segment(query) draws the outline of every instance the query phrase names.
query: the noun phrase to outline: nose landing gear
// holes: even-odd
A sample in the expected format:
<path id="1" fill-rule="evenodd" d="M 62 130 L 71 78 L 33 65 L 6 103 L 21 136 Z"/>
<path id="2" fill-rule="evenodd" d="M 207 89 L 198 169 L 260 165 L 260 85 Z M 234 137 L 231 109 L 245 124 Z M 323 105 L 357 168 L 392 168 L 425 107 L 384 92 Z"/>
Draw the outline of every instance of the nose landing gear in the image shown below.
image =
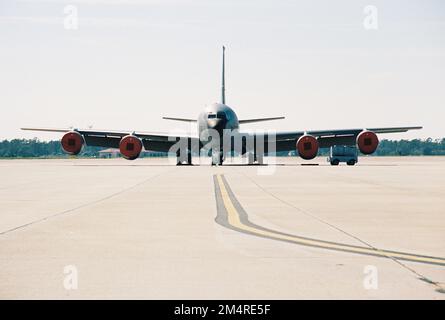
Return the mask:
<path id="1" fill-rule="evenodd" d="M 223 153 L 219 153 L 215 152 L 217 153 L 212 154 L 212 166 L 217 165 L 222 165 L 224 160 L 224 156 Z"/>

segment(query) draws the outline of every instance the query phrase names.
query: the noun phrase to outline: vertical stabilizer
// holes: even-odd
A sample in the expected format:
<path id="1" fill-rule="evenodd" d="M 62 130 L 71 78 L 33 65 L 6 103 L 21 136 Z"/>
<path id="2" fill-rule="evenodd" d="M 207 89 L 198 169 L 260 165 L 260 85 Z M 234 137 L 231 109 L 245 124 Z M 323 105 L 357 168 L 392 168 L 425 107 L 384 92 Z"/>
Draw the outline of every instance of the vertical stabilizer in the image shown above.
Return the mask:
<path id="1" fill-rule="evenodd" d="M 222 76 L 221 101 L 222 104 L 225 104 L 226 101 L 225 96 L 225 48 L 223 45 L 223 49 L 222 66 Z"/>

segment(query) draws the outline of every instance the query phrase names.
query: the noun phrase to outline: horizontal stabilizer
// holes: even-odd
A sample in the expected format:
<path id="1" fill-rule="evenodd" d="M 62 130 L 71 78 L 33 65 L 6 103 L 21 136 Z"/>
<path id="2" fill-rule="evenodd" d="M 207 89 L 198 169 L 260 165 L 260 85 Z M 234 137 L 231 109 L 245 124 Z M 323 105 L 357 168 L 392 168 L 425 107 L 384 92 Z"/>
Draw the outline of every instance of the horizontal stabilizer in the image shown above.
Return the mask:
<path id="1" fill-rule="evenodd" d="M 194 122 L 198 121 L 196 119 L 192 119 L 178 118 L 167 117 L 163 117 L 163 119 L 168 120 L 178 121 L 187 122 Z"/>
<path id="2" fill-rule="evenodd" d="M 239 122 L 240 124 L 251 123 L 266 121 L 277 120 L 285 119 L 285 117 L 273 117 L 271 118 L 261 118 L 251 119 L 239 120 Z"/>

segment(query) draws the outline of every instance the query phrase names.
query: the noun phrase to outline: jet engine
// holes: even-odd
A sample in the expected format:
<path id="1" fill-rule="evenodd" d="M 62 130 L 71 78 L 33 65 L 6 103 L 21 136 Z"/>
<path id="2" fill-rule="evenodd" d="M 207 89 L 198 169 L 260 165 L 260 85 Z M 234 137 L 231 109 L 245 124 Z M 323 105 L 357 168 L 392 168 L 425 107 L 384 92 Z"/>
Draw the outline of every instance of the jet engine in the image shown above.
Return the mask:
<path id="1" fill-rule="evenodd" d="M 84 140 L 81 134 L 75 131 L 71 131 L 64 134 L 61 140 L 62 149 L 67 153 L 71 155 L 76 155 L 80 153 L 82 149 L 84 144 Z"/>
<path id="2" fill-rule="evenodd" d="M 305 134 L 298 139 L 296 144 L 298 153 L 300 157 L 306 160 L 310 160 L 316 157 L 318 153 L 319 145 L 318 141 L 314 136 Z"/>
<path id="3" fill-rule="evenodd" d="M 130 160 L 134 160 L 139 157 L 140 154 L 142 150 L 143 145 L 141 140 L 137 137 L 133 135 L 128 135 L 124 137 L 120 140 L 119 146 L 120 152 L 125 159 Z"/>
<path id="4" fill-rule="evenodd" d="M 374 153 L 378 146 L 379 142 L 379 140 L 377 136 L 374 132 L 366 130 L 363 130 L 357 137 L 356 142 L 357 140 L 357 145 L 362 154 L 370 154 Z"/>

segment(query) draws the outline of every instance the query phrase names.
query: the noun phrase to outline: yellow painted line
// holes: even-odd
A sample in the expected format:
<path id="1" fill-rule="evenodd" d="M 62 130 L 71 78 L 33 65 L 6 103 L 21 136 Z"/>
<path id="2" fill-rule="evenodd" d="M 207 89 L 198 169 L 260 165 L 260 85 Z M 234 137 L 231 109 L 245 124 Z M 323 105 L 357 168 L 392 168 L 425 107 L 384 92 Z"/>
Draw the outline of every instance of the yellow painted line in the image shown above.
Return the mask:
<path id="1" fill-rule="evenodd" d="M 221 194 L 221 197 L 228 216 L 228 222 L 231 226 L 257 235 L 280 240 L 289 241 L 300 244 L 335 250 L 346 251 L 361 254 L 365 254 L 413 261 L 445 265 L 445 259 L 443 258 L 427 257 L 406 253 L 395 252 L 365 247 L 358 247 L 345 244 L 326 243 L 326 242 L 314 239 L 309 239 L 291 235 L 284 235 L 276 232 L 265 230 L 244 224 L 241 220 L 238 211 L 230 198 L 229 194 L 223 181 L 222 176 L 218 173 L 217 179 Z"/>

